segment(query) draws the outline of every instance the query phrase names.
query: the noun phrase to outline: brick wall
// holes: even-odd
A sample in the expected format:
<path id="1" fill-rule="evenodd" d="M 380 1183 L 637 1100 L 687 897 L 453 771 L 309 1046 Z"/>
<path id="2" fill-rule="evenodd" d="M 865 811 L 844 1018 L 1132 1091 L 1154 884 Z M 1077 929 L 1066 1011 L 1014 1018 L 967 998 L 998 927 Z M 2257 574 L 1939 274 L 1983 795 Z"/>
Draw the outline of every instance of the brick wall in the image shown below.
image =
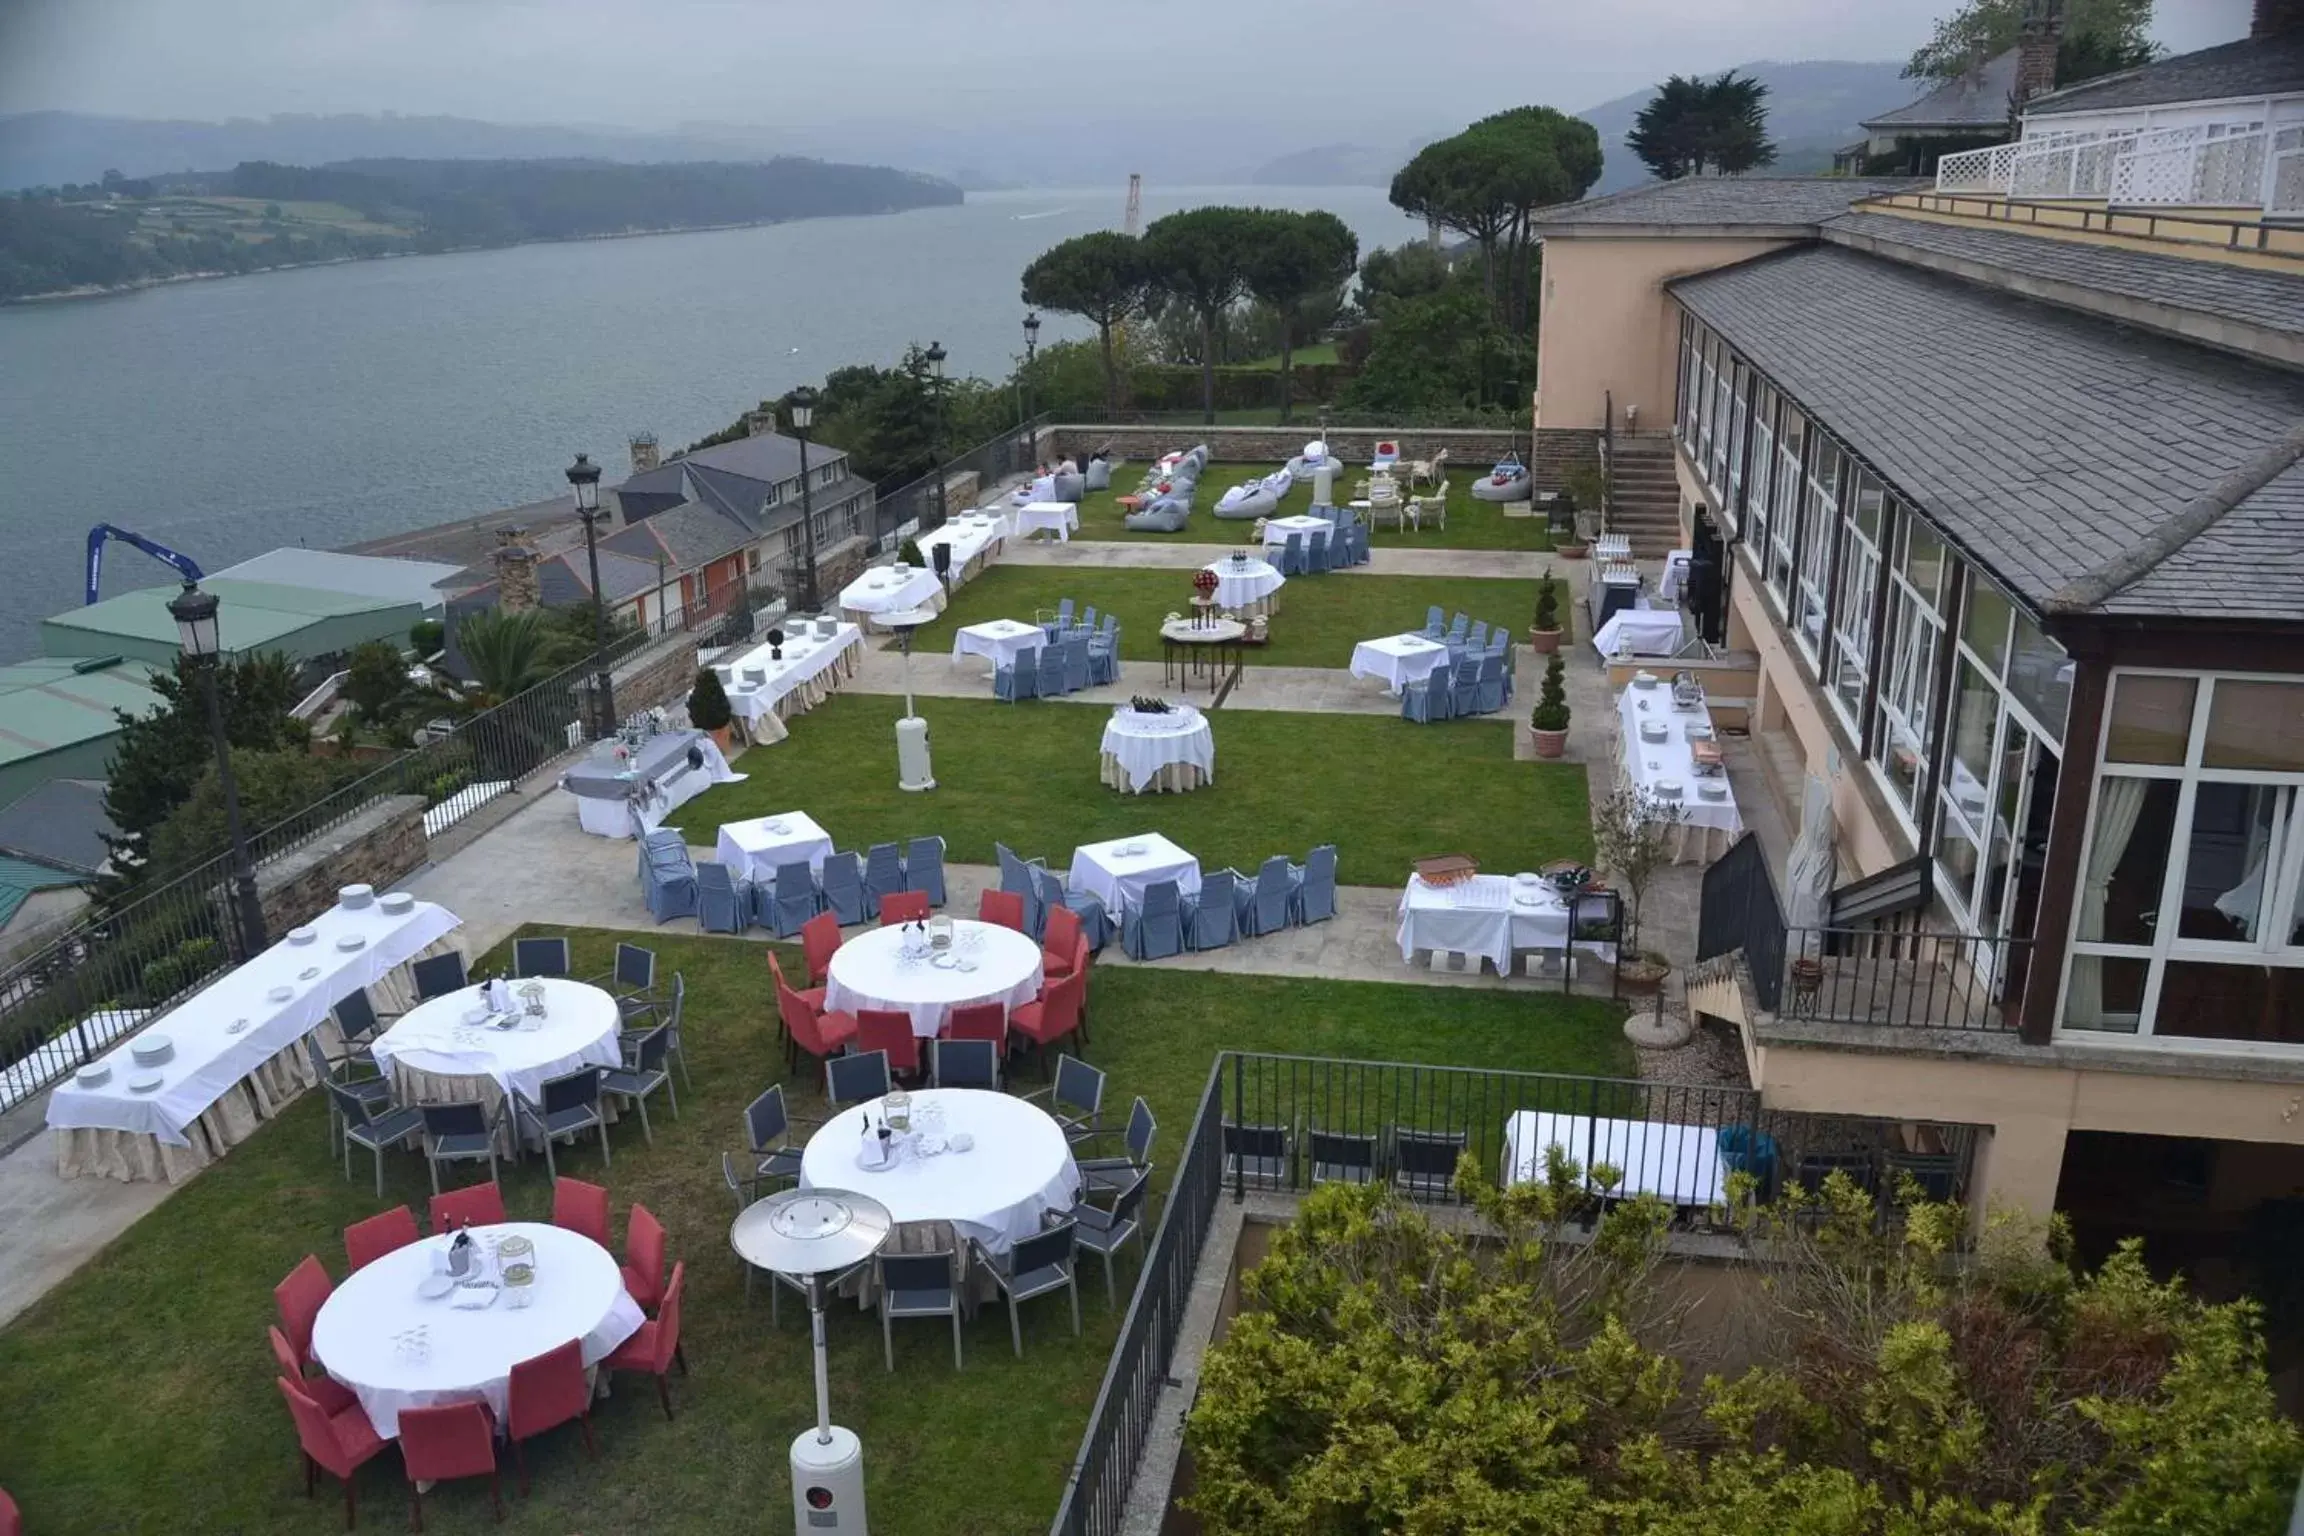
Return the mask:
<path id="1" fill-rule="evenodd" d="M 1599 436 L 1597 430 L 1578 428 L 1538 428 L 1534 435 L 1531 474 L 1537 490 L 1556 490 L 1560 488 L 1564 475 L 1577 464 L 1597 465 L 1599 458 Z"/>
<path id="2" fill-rule="evenodd" d="M 1094 450 L 1107 445 L 1127 460 L 1141 463 L 1204 441 L 1210 447 L 1212 463 L 1277 463 L 1296 456 L 1318 433 L 1317 422 L 1301 422 L 1287 427 L 1119 426 L 1088 424 L 1058 425 L 1047 430 L 1049 456 L 1072 455 L 1083 461 Z M 1375 430 L 1332 428 L 1326 437 L 1332 450 L 1354 467 L 1368 464 L 1379 439 L 1396 442 L 1405 458 L 1428 458 L 1444 447 L 1457 469 L 1483 470 L 1514 448 L 1514 434 L 1508 429 L 1430 429 L 1384 432 Z"/>
<path id="3" fill-rule="evenodd" d="M 423 821 L 426 802 L 419 794 L 381 798 L 341 825 L 320 834 L 286 854 L 266 861 L 257 872 L 259 897 L 268 935 L 275 938 L 309 921 L 335 904 L 337 891 L 347 884 L 366 883 L 383 893 L 425 864 L 429 856 Z"/>

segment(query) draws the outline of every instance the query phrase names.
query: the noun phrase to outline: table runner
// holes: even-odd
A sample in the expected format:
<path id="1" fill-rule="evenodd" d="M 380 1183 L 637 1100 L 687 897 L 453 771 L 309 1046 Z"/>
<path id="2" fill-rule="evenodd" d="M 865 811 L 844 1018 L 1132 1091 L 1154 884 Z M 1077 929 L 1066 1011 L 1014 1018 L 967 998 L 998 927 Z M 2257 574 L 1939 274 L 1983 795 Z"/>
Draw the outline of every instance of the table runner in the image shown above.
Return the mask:
<path id="1" fill-rule="evenodd" d="M 587 758 L 561 775 L 560 787 L 575 798 L 582 829 L 594 835 L 621 838 L 656 829 L 671 812 L 715 784 L 741 781 L 747 776 L 733 771 L 717 744 L 702 730 L 662 732 L 631 749 L 628 762 L 617 761 L 618 741 L 597 743 Z"/>

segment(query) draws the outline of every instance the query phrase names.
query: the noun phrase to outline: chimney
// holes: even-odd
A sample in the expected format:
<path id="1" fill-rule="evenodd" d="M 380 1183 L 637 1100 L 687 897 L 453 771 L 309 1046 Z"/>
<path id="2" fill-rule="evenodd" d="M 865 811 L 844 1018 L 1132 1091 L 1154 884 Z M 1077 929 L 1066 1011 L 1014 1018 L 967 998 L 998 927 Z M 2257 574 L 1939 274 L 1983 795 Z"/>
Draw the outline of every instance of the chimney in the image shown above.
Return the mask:
<path id="1" fill-rule="evenodd" d="M 2031 98 L 2054 88 L 2062 22 L 2062 0 L 2025 0 L 2020 27 L 2017 62 L 2011 94 L 2019 108 Z"/>
<path id="2" fill-rule="evenodd" d="M 525 527 L 512 526 L 498 529 L 496 546 L 493 553 L 501 610 L 510 614 L 535 608 L 540 604 L 537 552 L 525 542 Z"/>
<path id="3" fill-rule="evenodd" d="M 655 433 L 643 431 L 632 435 L 629 441 L 630 460 L 632 473 L 637 474 L 659 468 L 661 461 L 659 443 Z"/>
<path id="4" fill-rule="evenodd" d="M 2251 40 L 2297 35 L 2304 30 L 2304 0 L 2255 0 L 2250 31 Z"/>
<path id="5" fill-rule="evenodd" d="M 748 436 L 772 435 L 777 429 L 776 414 L 772 408 L 764 408 L 747 412 L 744 418 Z"/>

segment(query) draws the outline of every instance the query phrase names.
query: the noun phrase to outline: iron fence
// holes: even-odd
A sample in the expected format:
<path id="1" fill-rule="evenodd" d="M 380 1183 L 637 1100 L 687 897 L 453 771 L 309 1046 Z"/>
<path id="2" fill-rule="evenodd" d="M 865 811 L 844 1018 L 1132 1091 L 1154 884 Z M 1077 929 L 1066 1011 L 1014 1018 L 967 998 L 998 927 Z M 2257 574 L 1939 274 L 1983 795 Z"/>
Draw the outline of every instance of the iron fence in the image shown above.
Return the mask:
<path id="1" fill-rule="evenodd" d="M 1152 1427 L 1208 1233 L 1222 1188 L 1220 1138 L 1225 1057 L 1218 1057 L 1204 1090 L 1168 1195 L 1051 1528 L 1052 1536 L 1105 1536 L 1122 1528 L 1131 1486 Z"/>
<path id="2" fill-rule="evenodd" d="M 938 527 L 953 509 L 939 500 L 938 486 L 973 470 L 979 480 L 979 503 L 996 483 L 1037 466 L 1039 433 L 1049 420 L 1044 413 L 983 442 L 913 480 L 878 492 L 874 512 L 874 548 L 876 553 L 892 553 L 904 539 Z"/>
<path id="3" fill-rule="evenodd" d="M 1833 1022 L 1959 1031 L 2014 1032 L 2033 946 L 2030 939 L 1866 928 L 1787 928 L 1779 1013 L 1788 1017 Z M 1757 983 L 1761 968 L 1756 959 L 1751 966 Z"/>
<path id="4" fill-rule="evenodd" d="M 1760 1004 L 1771 1013 L 1778 1010 L 1785 964 L 1787 930 L 1765 851 L 1757 835 L 1747 832 L 1719 859 L 1705 869 L 1702 879 L 1696 957 L 1699 962 L 1742 950 Z"/>

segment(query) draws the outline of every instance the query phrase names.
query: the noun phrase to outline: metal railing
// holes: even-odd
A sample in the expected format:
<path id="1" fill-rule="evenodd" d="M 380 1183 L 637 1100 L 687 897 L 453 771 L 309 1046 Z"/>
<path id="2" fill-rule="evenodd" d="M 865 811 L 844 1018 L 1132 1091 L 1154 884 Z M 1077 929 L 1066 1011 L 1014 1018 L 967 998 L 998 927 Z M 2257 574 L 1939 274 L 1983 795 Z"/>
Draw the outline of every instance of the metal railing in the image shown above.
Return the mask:
<path id="1" fill-rule="evenodd" d="M 1866 928 L 1789 928 L 1781 971 L 1780 1016 L 1829 1022 L 1940 1030 L 2011 1033 L 2018 1029 L 2017 1014 L 2033 948 L 2031 939 Z M 1757 985 L 1761 966 L 1747 956 Z"/>
<path id="2" fill-rule="evenodd" d="M 1703 871 L 1696 956 L 1699 962 L 1742 950 L 1758 1001 L 1770 1012 L 1778 1011 L 1785 961 L 1787 928 L 1764 847 L 1756 834 L 1746 831 L 1724 856 Z"/>
<path id="3" fill-rule="evenodd" d="M 979 444 L 932 471 L 878 494 L 874 515 L 873 545 L 877 553 L 892 553 L 903 538 L 934 529 L 952 512 L 973 510 L 999 481 L 1037 466 L 1039 432 L 1050 420 L 1044 413 Z M 972 470 L 979 478 L 977 502 L 967 506 L 938 505 L 937 486 Z"/>
<path id="4" fill-rule="evenodd" d="M 2113 205 L 2143 207 L 2248 207 L 2274 216 L 2304 214 L 2304 128 L 2267 128 L 2250 122 L 2038 134 L 2017 142 L 1945 155 L 1938 164 L 1935 191 L 1978 193 L 2047 200 L 2102 199 Z"/>
<path id="5" fill-rule="evenodd" d="M 1225 1058 L 1220 1056 L 1211 1070 L 1117 1340 L 1052 1525 L 1051 1536 L 1104 1536 L 1121 1528 L 1131 1487 L 1150 1433 L 1221 1190 L 1221 1103 Z"/>

